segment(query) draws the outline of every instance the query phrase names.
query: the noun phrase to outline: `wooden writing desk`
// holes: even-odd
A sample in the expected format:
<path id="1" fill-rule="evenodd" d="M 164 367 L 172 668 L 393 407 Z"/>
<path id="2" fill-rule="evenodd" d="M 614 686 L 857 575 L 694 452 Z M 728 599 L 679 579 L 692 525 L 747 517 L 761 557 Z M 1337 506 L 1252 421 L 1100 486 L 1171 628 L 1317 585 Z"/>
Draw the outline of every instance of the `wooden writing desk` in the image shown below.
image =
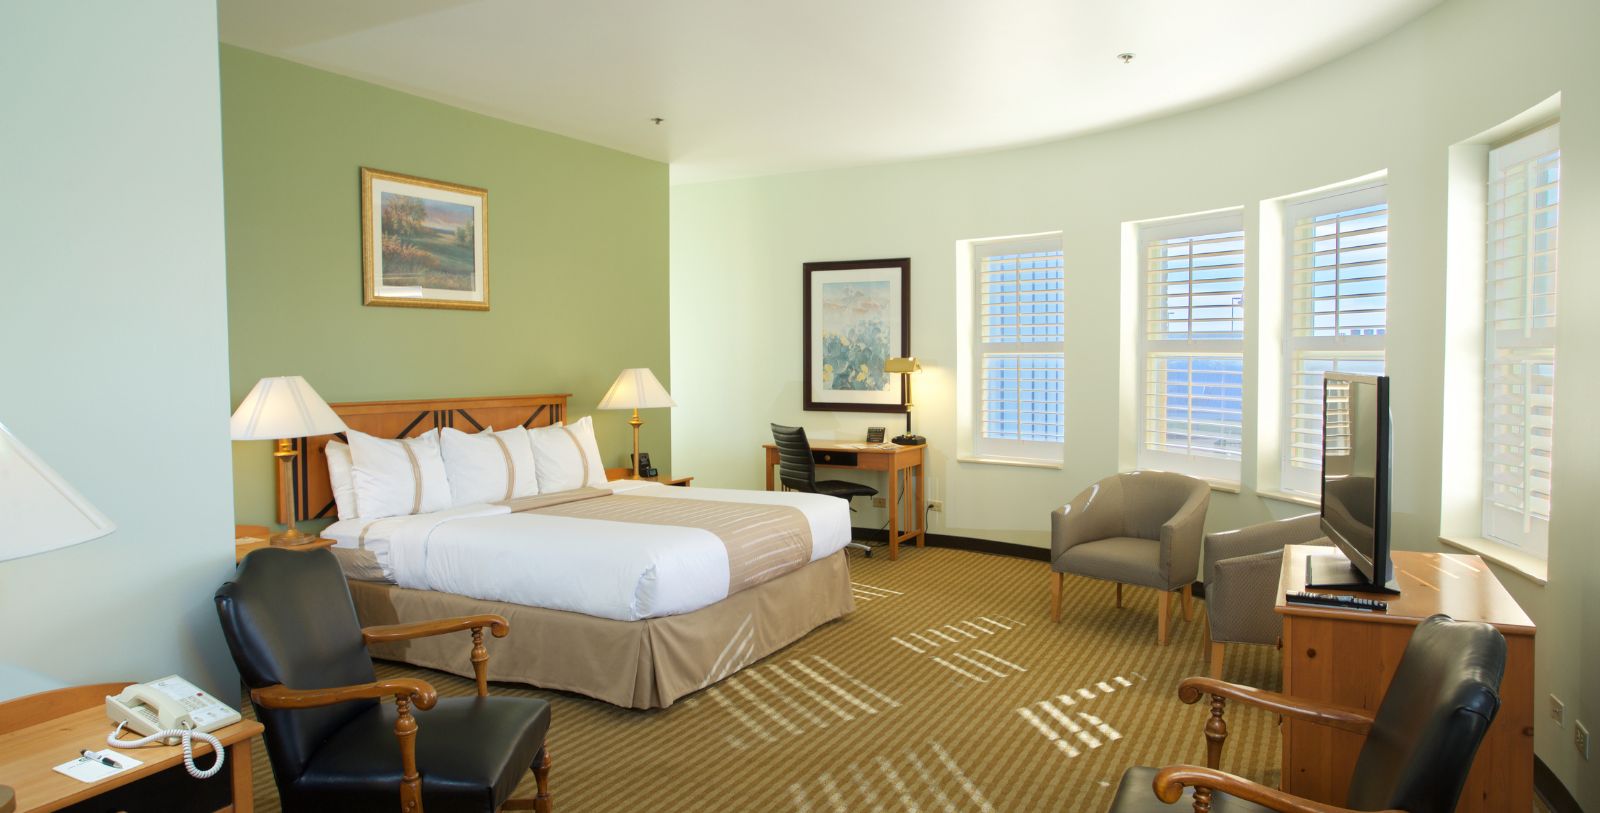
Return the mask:
<path id="1" fill-rule="evenodd" d="M 105 695 L 119 693 L 128 682 L 67 688 L 0 703 L 0 783 L 13 788 L 18 813 L 39 813 L 61 809 L 177 767 L 182 772 L 182 746 L 154 746 L 119 750 L 144 763 L 97 782 L 85 783 L 52 770 L 55 766 L 73 759 L 82 749 L 99 750 L 106 748 L 106 737 L 113 729 L 105 710 Z M 223 772 L 209 781 L 182 777 L 190 782 L 225 781 L 231 785 L 233 805 L 224 809 L 239 813 L 250 813 L 253 809 L 251 739 L 264 731 L 261 723 L 246 719 L 213 732 L 223 743 L 227 754 Z M 201 768 L 210 766 L 211 746 L 195 739 L 193 752 Z"/>
<path id="2" fill-rule="evenodd" d="M 887 481 L 886 505 L 889 515 L 888 540 L 891 560 L 897 559 L 900 542 L 914 539 L 917 548 L 925 545 L 924 507 L 925 499 L 924 446 L 894 446 L 890 448 L 858 448 L 858 444 L 812 441 L 810 445 L 815 466 L 885 472 Z M 774 468 L 779 462 L 779 451 L 774 443 L 764 444 L 766 490 L 776 490 Z M 915 491 L 911 504 L 912 520 L 905 531 L 901 530 L 902 509 L 898 502 L 901 488 Z"/>
<path id="3" fill-rule="evenodd" d="M 1391 556 L 1401 595 L 1383 597 L 1390 603 L 1387 614 L 1285 603 L 1285 592 L 1305 590 L 1305 560 L 1310 555 L 1343 556 L 1329 546 L 1290 545 L 1285 549 L 1276 606 L 1283 619 L 1283 692 L 1295 697 L 1376 711 L 1416 623 L 1439 612 L 1461 620 L 1492 623 L 1507 639 L 1507 662 L 1500 688 L 1501 706 L 1481 745 L 1456 811 L 1524 811 L 1533 805 L 1533 687 L 1535 626 L 1479 556 L 1398 551 Z M 1282 773 L 1284 791 L 1314 800 L 1342 806 L 1363 736 L 1284 718 Z"/>

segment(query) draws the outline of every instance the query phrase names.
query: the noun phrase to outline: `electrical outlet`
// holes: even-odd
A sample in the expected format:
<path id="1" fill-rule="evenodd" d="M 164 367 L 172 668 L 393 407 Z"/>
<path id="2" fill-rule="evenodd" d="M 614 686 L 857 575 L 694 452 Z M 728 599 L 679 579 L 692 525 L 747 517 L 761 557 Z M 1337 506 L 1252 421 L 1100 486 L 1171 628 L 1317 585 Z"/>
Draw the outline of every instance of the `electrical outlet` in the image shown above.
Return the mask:
<path id="1" fill-rule="evenodd" d="M 878 508 L 882 508 L 886 507 L 886 497 L 872 497 L 872 506 Z"/>
<path id="2" fill-rule="evenodd" d="M 1574 745 L 1585 760 L 1588 760 L 1590 756 L 1589 745 L 1590 740 L 1588 729 L 1580 722 L 1575 722 L 1575 726 Z"/>
<path id="3" fill-rule="evenodd" d="M 1564 705 L 1560 699 L 1553 694 L 1548 695 L 1549 703 L 1549 709 L 1550 717 L 1559 725 L 1564 725 Z"/>
<path id="4" fill-rule="evenodd" d="M 935 512 L 943 512 L 944 504 L 942 500 L 930 500 L 928 503 L 928 510 Z"/>

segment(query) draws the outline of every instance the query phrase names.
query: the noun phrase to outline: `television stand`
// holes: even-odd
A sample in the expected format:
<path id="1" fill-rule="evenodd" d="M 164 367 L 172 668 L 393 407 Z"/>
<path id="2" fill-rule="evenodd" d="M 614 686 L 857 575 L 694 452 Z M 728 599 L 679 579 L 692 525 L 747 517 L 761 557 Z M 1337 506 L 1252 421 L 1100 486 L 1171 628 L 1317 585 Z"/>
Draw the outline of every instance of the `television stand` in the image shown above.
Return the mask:
<path id="1" fill-rule="evenodd" d="M 1363 573 L 1343 556 L 1307 555 L 1305 559 L 1305 584 L 1306 588 L 1399 595 L 1398 583 L 1392 578 L 1380 586 L 1368 581 Z"/>

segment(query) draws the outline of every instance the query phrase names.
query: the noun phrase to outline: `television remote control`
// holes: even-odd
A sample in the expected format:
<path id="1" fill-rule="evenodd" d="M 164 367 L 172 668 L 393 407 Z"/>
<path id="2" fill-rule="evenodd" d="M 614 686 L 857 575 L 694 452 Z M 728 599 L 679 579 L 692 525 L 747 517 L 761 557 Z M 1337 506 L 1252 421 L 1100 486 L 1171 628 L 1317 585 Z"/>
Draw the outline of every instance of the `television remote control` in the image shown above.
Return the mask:
<path id="1" fill-rule="evenodd" d="M 1326 594 L 1301 591 L 1292 591 L 1285 594 L 1285 602 L 1293 604 L 1325 606 L 1337 608 L 1381 612 L 1387 612 L 1388 603 L 1382 600 L 1343 595 Z"/>

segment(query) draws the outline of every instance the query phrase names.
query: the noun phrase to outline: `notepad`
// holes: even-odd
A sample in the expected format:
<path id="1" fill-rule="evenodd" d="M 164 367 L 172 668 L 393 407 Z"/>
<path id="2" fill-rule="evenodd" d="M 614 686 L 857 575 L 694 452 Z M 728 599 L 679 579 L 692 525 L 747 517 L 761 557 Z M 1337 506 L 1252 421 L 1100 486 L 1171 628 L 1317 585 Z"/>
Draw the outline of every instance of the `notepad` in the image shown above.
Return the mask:
<path id="1" fill-rule="evenodd" d="M 114 750 L 107 749 L 97 752 L 90 752 L 117 762 L 120 767 L 112 767 L 95 760 L 81 756 L 53 768 L 57 772 L 86 783 L 91 783 L 100 781 L 143 764 L 139 761 Z"/>

